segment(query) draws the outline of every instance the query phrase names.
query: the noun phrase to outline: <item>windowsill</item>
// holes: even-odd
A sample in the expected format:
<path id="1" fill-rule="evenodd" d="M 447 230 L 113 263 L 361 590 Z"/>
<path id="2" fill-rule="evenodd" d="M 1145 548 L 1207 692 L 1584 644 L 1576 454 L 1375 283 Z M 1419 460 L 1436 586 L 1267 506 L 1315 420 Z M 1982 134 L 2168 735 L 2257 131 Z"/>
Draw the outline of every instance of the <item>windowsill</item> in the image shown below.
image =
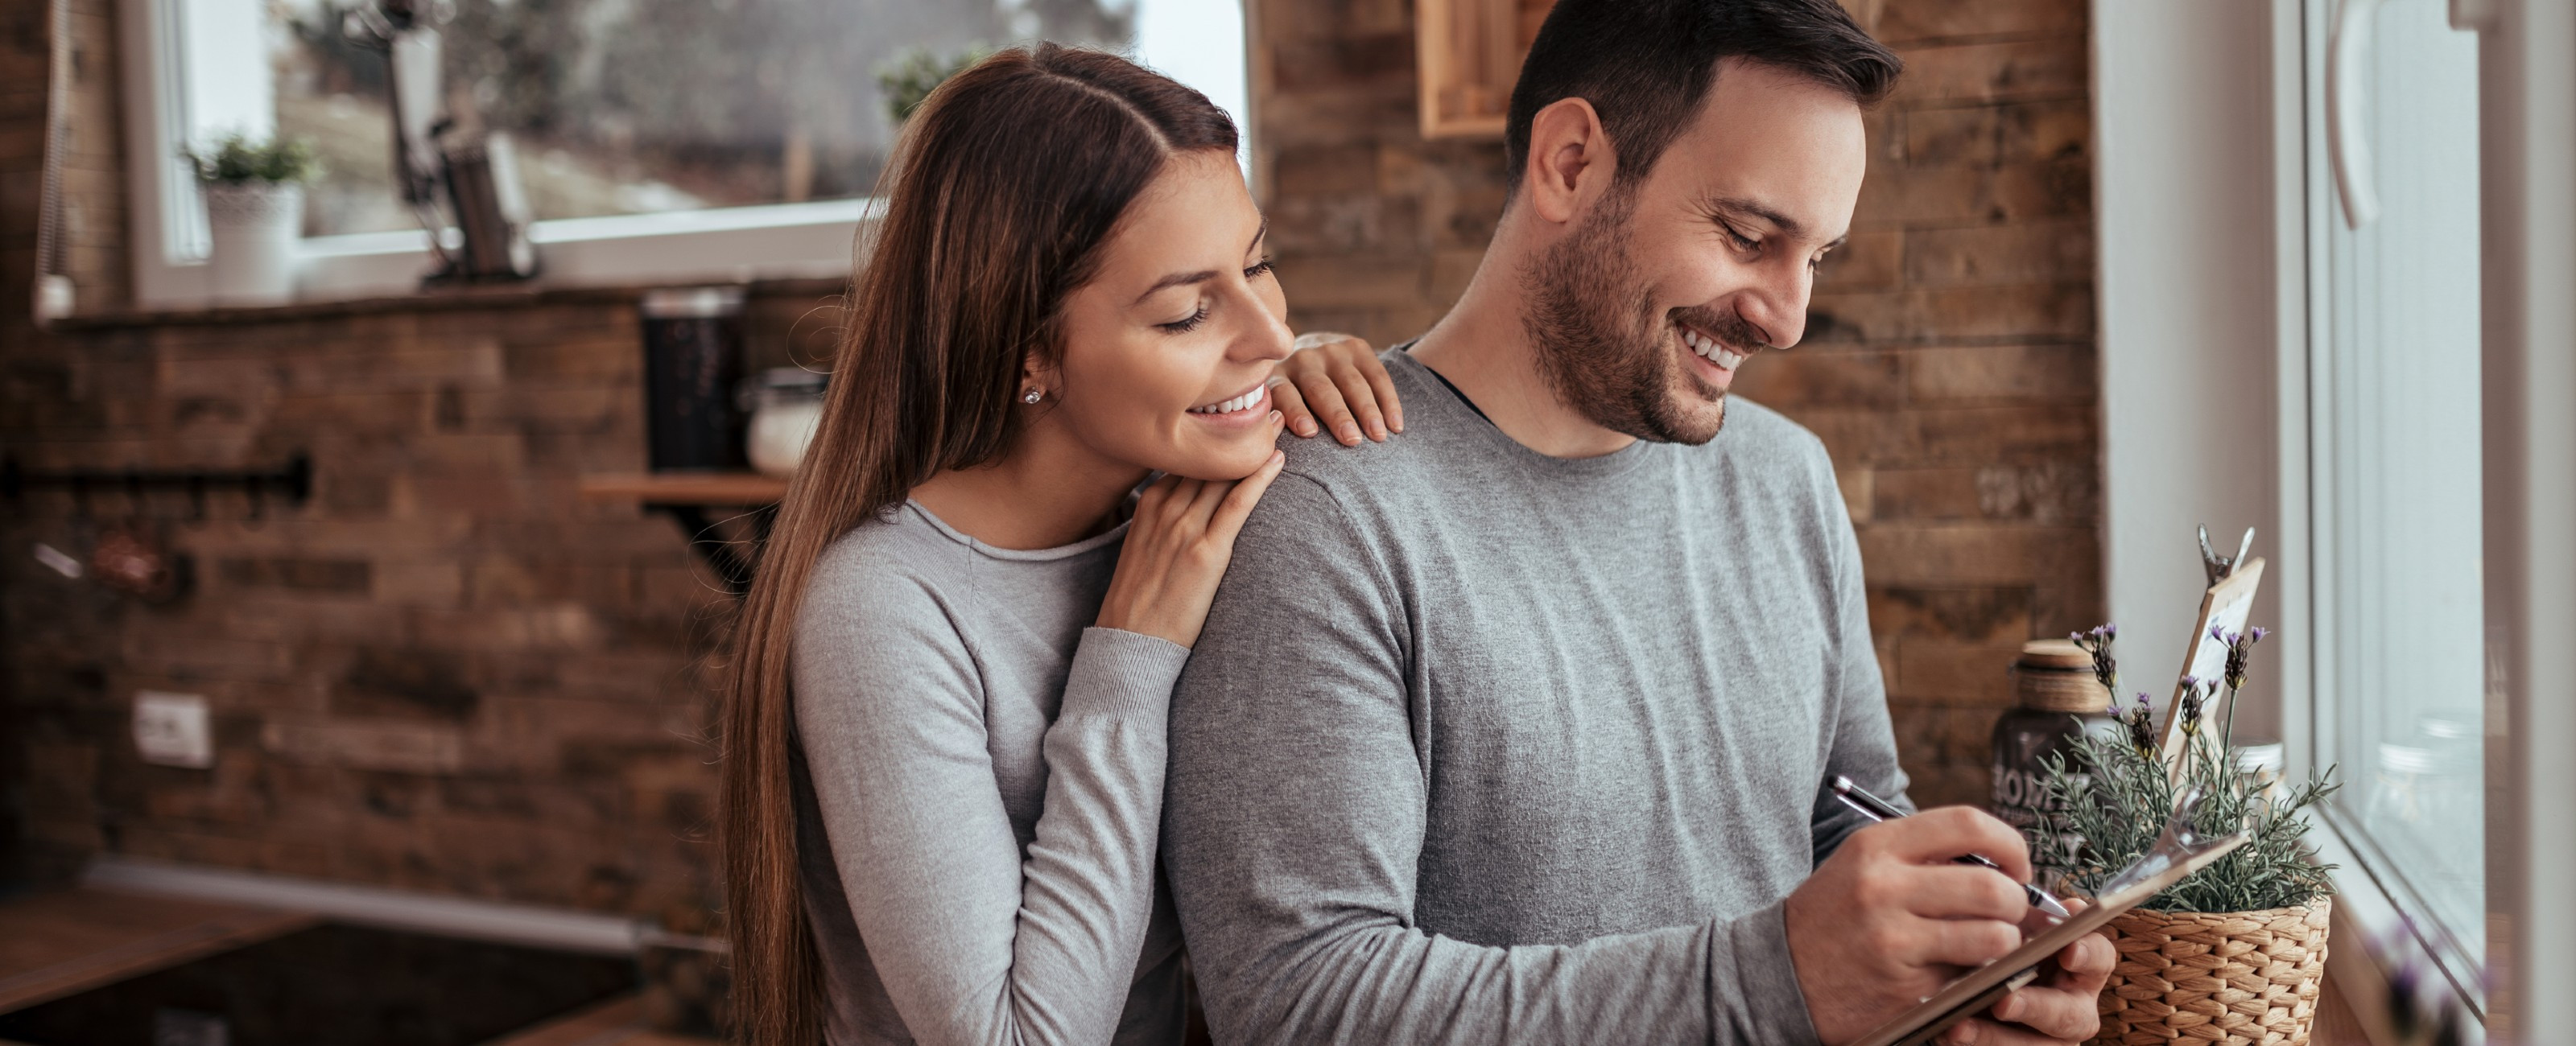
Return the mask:
<path id="1" fill-rule="evenodd" d="M 514 283 L 428 287 L 409 294 L 295 302 L 260 306 L 209 306 L 123 309 L 55 318 L 49 329 L 62 332 L 97 331 L 163 326 L 256 325 L 364 315 L 516 308 L 564 304 L 610 304 L 638 300 L 646 291 L 680 282 L 728 283 L 733 281 L 654 281 L 601 285 L 560 285 L 539 280 Z M 846 277 L 752 279 L 741 283 L 750 297 L 822 297 L 841 293 L 846 287 Z"/>
<path id="2" fill-rule="evenodd" d="M 2401 1042 L 2388 1016 L 2392 976 L 2410 951 L 2417 955 L 2434 954 L 2428 946 L 2413 940 L 2415 917 L 2377 880 L 2329 817 L 2319 816 L 2310 839 L 2319 862 L 2336 865 L 2332 937 L 2329 946 L 2327 979 L 2333 982 L 2373 1043 Z M 2471 1019 L 2462 1027 L 2469 1043 L 2484 1042 L 2482 987 L 2472 978 L 2463 985 L 2449 958 L 2436 956 L 2433 970 L 2421 974 L 2420 983 L 2430 989 L 2450 988 Z"/>
<path id="3" fill-rule="evenodd" d="M 865 198 L 536 222 L 528 233 L 538 261 L 538 277 L 528 281 L 426 286 L 422 277 L 434 267 L 427 232 L 412 230 L 311 237 L 300 242 L 295 297 L 286 303 L 247 306 L 216 303 L 205 293 L 206 265 L 202 262 L 147 264 L 138 274 L 136 307 L 111 313 L 76 315 L 56 322 L 65 328 L 126 326 L 140 323 L 253 322 L 428 308 L 462 308 L 627 296 L 645 288 L 692 284 L 808 285 L 846 282 L 858 232 L 880 210 L 875 200 Z M 445 238 L 455 246 L 454 229 Z"/>

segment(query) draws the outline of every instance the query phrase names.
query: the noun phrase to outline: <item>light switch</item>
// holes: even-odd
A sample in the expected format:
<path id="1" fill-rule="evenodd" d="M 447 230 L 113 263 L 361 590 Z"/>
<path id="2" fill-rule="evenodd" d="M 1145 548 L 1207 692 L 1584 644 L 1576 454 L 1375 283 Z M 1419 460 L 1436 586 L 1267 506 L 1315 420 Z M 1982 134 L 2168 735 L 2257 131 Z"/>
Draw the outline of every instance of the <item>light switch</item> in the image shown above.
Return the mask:
<path id="1" fill-rule="evenodd" d="M 143 690 L 136 693 L 133 726 L 136 745 L 144 762 L 192 768 L 209 768 L 214 760 L 208 703 L 203 695 Z"/>

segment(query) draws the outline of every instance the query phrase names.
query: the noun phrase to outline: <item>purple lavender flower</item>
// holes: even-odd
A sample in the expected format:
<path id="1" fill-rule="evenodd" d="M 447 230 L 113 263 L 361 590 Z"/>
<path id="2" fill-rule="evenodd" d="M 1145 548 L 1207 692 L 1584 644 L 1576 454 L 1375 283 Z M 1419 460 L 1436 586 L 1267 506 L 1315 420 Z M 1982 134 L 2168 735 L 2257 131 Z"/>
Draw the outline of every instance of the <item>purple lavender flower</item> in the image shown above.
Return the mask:
<path id="1" fill-rule="evenodd" d="M 2186 676 L 2181 679 L 2182 691 L 2180 697 L 2179 714 L 2181 718 L 2181 728 L 2186 735 L 2196 735 L 2201 723 L 2201 718 L 2209 698 L 2213 695 L 2216 685 L 2214 681 L 2202 680 L 2195 677 Z"/>
<path id="2" fill-rule="evenodd" d="M 2069 634 L 2070 640 L 2091 656 L 2097 681 L 2114 694 L 2119 689 L 2116 662 L 2110 649 L 2116 636 L 2116 624 L 2106 623 L 2088 631 Z"/>
<path id="3" fill-rule="evenodd" d="M 2153 758 L 2157 747 L 2157 740 L 2155 736 L 2152 704 L 2148 694 L 2141 692 L 2136 695 L 2136 707 L 2119 717 L 2126 730 L 2131 746 L 2144 757 Z"/>
<path id="4" fill-rule="evenodd" d="M 2270 632 L 2258 626 L 2243 634 L 2230 633 L 2222 634 L 2213 626 L 2212 634 L 2228 647 L 2223 677 L 2230 692 L 2241 689 L 2246 675 L 2246 668 L 2252 648 Z"/>

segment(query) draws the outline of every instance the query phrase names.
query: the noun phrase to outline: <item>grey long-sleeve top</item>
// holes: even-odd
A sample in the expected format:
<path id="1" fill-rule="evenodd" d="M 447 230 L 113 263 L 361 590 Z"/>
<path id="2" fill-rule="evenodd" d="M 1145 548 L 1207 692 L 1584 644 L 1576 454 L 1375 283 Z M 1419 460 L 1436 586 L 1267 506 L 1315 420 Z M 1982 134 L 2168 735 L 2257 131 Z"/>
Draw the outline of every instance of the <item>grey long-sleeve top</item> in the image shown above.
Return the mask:
<path id="1" fill-rule="evenodd" d="M 1016 551 L 985 546 L 910 503 L 836 541 L 819 563 L 796 624 L 792 660 L 803 886 L 828 982 L 827 1039 L 836 1046 L 914 1041 L 945 1044 L 1173 1044 L 1183 1022 L 1178 927 L 1154 873 L 1171 689 L 1188 651 L 1162 639 L 1093 627 L 1126 527 L 1054 550 Z"/>
<path id="2" fill-rule="evenodd" d="M 1787 945 L 1781 902 L 1860 821 L 1819 790 L 1825 775 L 1840 772 L 1891 798 L 1904 791 L 1869 631 L 1857 546 L 1821 443 L 1782 416 L 1738 399 L 1721 434 L 1704 447 L 1641 443 L 1591 460 L 1548 459 L 1502 435 L 1400 350 L 1385 355 L 1409 419 L 1405 435 L 1351 449 L 1285 440 L 1290 463 L 1251 515 L 1174 699 L 1164 854 L 1217 1042 L 1791 1044 L 1815 1039 Z"/>

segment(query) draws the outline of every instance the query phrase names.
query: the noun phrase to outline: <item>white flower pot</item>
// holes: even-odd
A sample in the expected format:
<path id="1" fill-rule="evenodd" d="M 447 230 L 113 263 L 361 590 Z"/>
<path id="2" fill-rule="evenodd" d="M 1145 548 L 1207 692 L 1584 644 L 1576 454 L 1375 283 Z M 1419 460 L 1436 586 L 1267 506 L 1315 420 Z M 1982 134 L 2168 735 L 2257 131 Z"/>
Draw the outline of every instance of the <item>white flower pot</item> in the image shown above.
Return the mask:
<path id="1" fill-rule="evenodd" d="M 237 184 L 210 184 L 203 186 L 210 231 L 209 290 L 216 303 L 228 305 L 279 305 L 293 299 L 297 255 L 303 209 L 303 188 L 299 184 L 252 182 Z"/>

